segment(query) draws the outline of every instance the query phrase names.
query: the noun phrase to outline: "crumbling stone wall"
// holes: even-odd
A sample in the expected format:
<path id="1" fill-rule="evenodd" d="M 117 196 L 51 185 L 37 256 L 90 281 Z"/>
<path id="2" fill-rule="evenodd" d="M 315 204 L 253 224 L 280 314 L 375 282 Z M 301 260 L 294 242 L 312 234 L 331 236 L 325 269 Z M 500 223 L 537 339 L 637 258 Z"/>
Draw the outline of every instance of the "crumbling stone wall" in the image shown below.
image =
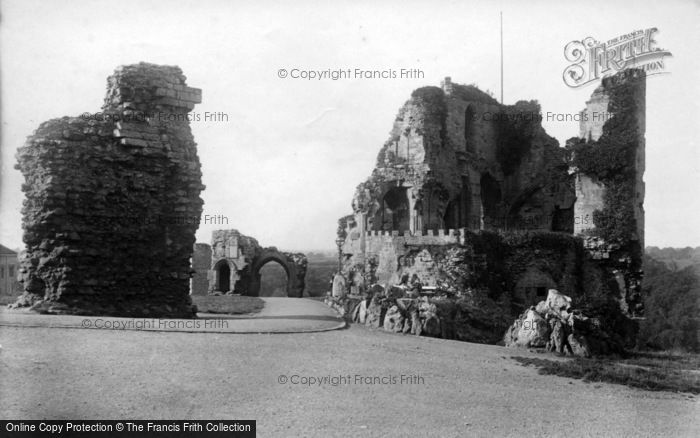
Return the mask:
<path id="1" fill-rule="evenodd" d="M 190 288 L 190 295 L 207 295 L 209 283 L 208 277 L 212 256 L 212 250 L 210 245 L 203 243 L 196 243 L 193 248 L 192 263 L 192 276 Z"/>
<path id="2" fill-rule="evenodd" d="M 235 293 L 246 294 L 250 284 L 252 262 L 260 253 L 262 249 L 257 240 L 251 237 L 243 235 L 237 230 L 216 230 L 212 233 L 210 270 L 208 271 L 209 293 Z"/>
<path id="3" fill-rule="evenodd" d="M 633 346 L 635 324 L 625 317 L 613 297 L 615 279 L 603 266 L 591 259 L 581 238 L 570 234 L 538 231 L 495 232 L 466 230 L 457 235 L 435 236 L 375 236 L 384 239 L 383 251 L 379 254 L 377 284 L 371 284 L 351 295 L 339 294 L 327 297 L 326 302 L 349 320 L 391 331 L 486 343 L 498 343 L 513 320 L 547 298 L 547 292 L 553 288 L 567 293 L 570 305 L 601 322 L 605 333 L 616 338 L 615 345 Z M 388 284 L 381 280 L 384 269 L 397 272 Z M 422 238 L 430 238 L 431 244 L 410 244 Z M 347 264 L 344 271 L 352 281 Z"/>
<path id="4" fill-rule="evenodd" d="M 252 296 L 258 296 L 260 292 L 261 280 L 260 269 L 269 262 L 278 262 L 287 273 L 287 296 L 292 297 L 302 297 L 305 285 L 305 278 L 308 262 L 306 256 L 301 253 L 280 252 L 276 247 L 261 247 L 256 239 L 242 234 L 237 230 L 217 230 L 212 233 L 211 269 L 208 273 L 209 287 L 209 293 L 234 293 Z"/>
<path id="5" fill-rule="evenodd" d="M 291 288 L 288 288 L 288 296 L 302 298 L 306 286 L 305 282 L 305 278 L 308 266 L 308 260 L 305 254 L 301 253 L 283 252 L 282 254 L 285 258 L 289 266 L 294 266 L 291 274 L 295 276 L 295 278 L 291 283 Z"/>
<path id="6" fill-rule="evenodd" d="M 400 108 L 389 137 L 379 152 L 376 166 L 370 177 L 357 188 L 352 204 L 358 231 L 394 231 L 418 233 L 441 229 L 531 229 L 570 231 L 568 216 L 573 216 L 574 188 L 567 172 L 565 152 L 542 128 L 539 103 L 522 101 L 512 105 L 502 105 L 490 96 L 473 86 L 455 84 L 447 77 L 441 87 L 428 86 L 415 90 L 408 101 Z"/>
<path id="7" fill-rule="evenodd" d="M 17 152 L 18 168 L 24 176 L 23 230 L 26 254 L 22 257 L 19 278 L 25 290 L 24 304 L 39 302 L 37 308 L 50 312 L 128 316 L 194 317 L 189 295 L 190 259 L 202 209 L 200 162 L 186 114 L 201 100 L 201 90 L 186 86 L 186 79 L 179 67 L 141 63 L 119 67 L 108 79 L 108 90 L 101 113 L 55 119 L 43 123 Z"/>
<path id="8" fill-rule="evenodd" d="M 507 232 L 473 231 L 462 229 L 445 233 L 417 235 L 390 233 L 370 233 L 366 236 L 367 252 L 375 263 L 374 282 L 388 289 L 401 282 L 401 278 L 418 279 L 422 287 L 430 287 L 446 293 L 457 294 L 470 290 L 497 299 L 506 294 L 520 310 L 541 300 L 533 290 L 522 290 L 523 287 L 540 287 L 557 288 L 578 299 L 596 293 L 592 288 L 606 288 L 610 278 L 595 264 L 590 262 L 590 256 L 585 250 L 583 240 L 568 234 L 542 231 L 523 231 Z M 356 266 L 352 257 L 346 257 L 343 271 L 350 277 L 349 270 L 354 269 L 372 269 L 371 264 Z M 595 278 L 599 280 L 584 282 L 584 277 Z M 539 277 L 542 281 L 532 282 L 533 276 Z"/>
<path id="9" fill-rule="evenodd" d="M 510 266 L 508 285 L 492 283 L 485 286 L 493 296 L 503 289 L 534 301 L 540 291 L 553 285 L 574 297 L 581 295 L 604 299 L 604 295 L 614 295 L 625 312 L 630 302 L 630 291 L 638 289 L 643 245 L 644 98 L 644 73 L 629 69 L 604 80 L 589 102 L 580 129 L 581 138 L 568 141 L 565 149 L 541 127 L 541 110 L 537 101 L 520 101 L 513 105 L 503 105 L 473 86 L 455 84 L 447 77 L 440 87 L 419 87 L 399 110 L 388 140 L 381 148 L 373 174 L 358 186 L 352 201 L 353 214 L 340 219 L 337 233 L 343 240 L 343 273 L 348 279 L 358 270 L 387 288 L 407 275 L 418 277 L 423 285 L 439 286 L 439 271 L 430 266 L 445 247 L 458 246 L 468 250 L 471 231 L 497 231 L 509 244 L 480 253 L 480 257 L 464 261 L 469 272 L 501 252 L 501 263 L 520 251 L 516 231 L 537 231 L 543 234 L 538 244 L 523 247 L 536 257 L 519 257 L 529 263 Z M 558 245 L 558 234 L 581 236 L 574 250 L 557 255 L 566 265 L 564 278 L 552 278 L 549 271 L 559 263 L 541 254 L 548 251 L 545 241 Z"/>
<path id="10" fill-rule="evenodd" d="M 643 311 L 641 296 L 642 262 L 644 243 L 644 211 L 643 206 L 645 191 L 643 176 L 645 168 L 645 71 L 638 69 L 629 69 L 604 79 L 581 114 L 580 138 L 572 138 L 566 143 L 572 154 L 571 168 L 576 180 L 576 216 L 588 219 L 576 227 L 575 232 L 584 237 L 586 246 L 594 258 L 617 278 L 621 304 L 631 313 L 640 315 Z"/>

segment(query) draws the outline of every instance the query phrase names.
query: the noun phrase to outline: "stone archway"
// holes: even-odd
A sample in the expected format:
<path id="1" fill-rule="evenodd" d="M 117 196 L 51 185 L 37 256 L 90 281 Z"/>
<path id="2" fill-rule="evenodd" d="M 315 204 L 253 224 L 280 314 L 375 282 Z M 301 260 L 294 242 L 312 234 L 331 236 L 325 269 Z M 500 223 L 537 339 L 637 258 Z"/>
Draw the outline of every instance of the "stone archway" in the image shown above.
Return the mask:
<path id="1" fill-rule="evenodd" d="M 248 295 L 255 296 L 259 296 L 261 284 L 261 276 L 260 271 L 264 265 L 270 262 L 276 262 L 286 271 L 287 277 L 286 293 L 288 297 L 302 297 L 304 285 L 303 278 L 305 274 L 300 272 L 295 262 L 288 254 L 275 250 L 266 249 L 252 261 L 251 280 Z"/>
<path id="2" fill-rule="evenodd" d="M 227 260 L 223 259 L 216 264 L 214 268 L 215 278 L 215 285 L 214 290 L 219 292 L 226 293 L 232 290 L 232 269 Z"/>
<path id="3" fill-rule="evenodd" d="M 514 301 L 519 304 L 525 307 L 535 304 L 546 299 L 548 290 L 558 288 L 557 284 L 550 275 L 535 267 L 531 266 L 520 276 L 516 284 L 514 294 Z"/>
<path id="4" fill-rule="evenodd" d="M 271 259 L 266 263 L 262 265 L 259 271 L 260 279 L 260 288 L 258 294 L 261 297 L 288 297 L 288 291 L 287 291 L 289 280 L 287 270 L 280 264 L 276 261 Z"/>
<path id="5" fill-rule="evenodd" d="M 305 255 L 301 253 L 281 252 L 275 247 L 262 248 L 254 238 L 243 235 L 236 230 L 215 230 L 212 235 L 211 256 L 211 269 L 207 271 L 208 290 L 209 294 L 217 291 L 225 293 L 229 292 L 250 296 L 259 296 L 261 284 L 261 268 L 269 262 L 274 261 L 280 265 L 287 275 L 285 290 L 287 297 L 302 297 L 305 284 L 305 276 L 307 269 L 308 261 Z M 226 271 L 224 265 L 228 267 L 230 275 L 229 285 L 225 283 Z M 229 290 L 221 290 L 227 286 Z"/>

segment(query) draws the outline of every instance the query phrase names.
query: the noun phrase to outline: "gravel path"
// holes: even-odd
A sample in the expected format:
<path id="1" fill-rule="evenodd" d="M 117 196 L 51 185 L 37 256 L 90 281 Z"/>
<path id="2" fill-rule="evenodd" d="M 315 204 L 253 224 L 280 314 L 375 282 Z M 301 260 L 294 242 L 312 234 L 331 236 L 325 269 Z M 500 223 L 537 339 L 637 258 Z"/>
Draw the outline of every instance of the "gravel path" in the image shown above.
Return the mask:
<path id="1" fill-rule="evenodd" d="M 648 392 L 610 384 L 589 384 L 565 378 L 539 375 L 534 369 L 517 365 L 509 356 L 535 354 L 507 348 L 391 334 L 356 326 L 345 330 L 300 334 L 264 334 L 186 333 L 0 327 L 0 412 L 4 419 L 257 419 L 258 436 L 521 436 L 700 436 L 700 404 L 686 395 Z M 307 377 L 334 377 L 339 385 L 333 386 L 330 381 L 308 387 L 298 382 Z M 380 379 L 375 385 L 355 377 Z"/>

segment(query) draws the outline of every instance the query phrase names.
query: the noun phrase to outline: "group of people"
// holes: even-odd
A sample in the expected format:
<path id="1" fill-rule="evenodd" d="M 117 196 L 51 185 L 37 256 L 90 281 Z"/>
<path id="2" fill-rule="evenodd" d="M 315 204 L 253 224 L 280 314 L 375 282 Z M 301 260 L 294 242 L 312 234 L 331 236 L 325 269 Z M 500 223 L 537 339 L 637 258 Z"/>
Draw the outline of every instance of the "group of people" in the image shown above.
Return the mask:
<path id="1" fill-rule="evenodd" d="M 332 297 L 341 298 L 349 294 L 355 296 L 363 296 L 367 290 L 364 277 L 361 272 L 354 269 L 350 271 L 349 280 L 346 280 L 345 276 L 340 272 L 336 272 L 330 280 Z M 413 298 L 419 297 L 422 290 L 422 282 L 415 272 L 411 277 L 408 273 L 404 273 L 401 278 L 399 284 L 394 286 L 406 290 L 406 296 Z"/>

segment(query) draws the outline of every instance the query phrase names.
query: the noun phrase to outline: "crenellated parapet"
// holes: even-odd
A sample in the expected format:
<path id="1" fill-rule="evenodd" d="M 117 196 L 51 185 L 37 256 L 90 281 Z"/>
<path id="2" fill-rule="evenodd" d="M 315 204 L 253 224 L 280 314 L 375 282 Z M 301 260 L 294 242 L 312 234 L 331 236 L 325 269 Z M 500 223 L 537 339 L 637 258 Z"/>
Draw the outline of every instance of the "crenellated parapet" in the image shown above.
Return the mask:
<path id="1" fill-rule="evenodd" d="M 338 233 L 345 241 L 342 247 L 346 271 L 365 270 L 385 282 L 397 281 L 402 274 L 402 261 L 407 254 L 420 249 L 469 245 L 465 237 L 479 231 L 495 232 L 503 236 L 525 232 L 574 235 L 581 238 L 582 249 L 590 261 L 608 270 L 617 280 L 621 295 L 629 295 L 639 284 L 644 231 L 644 170 L 645 82 L 644 73 L 636 70 L 626 70 L 604 79 L 580 114 L 580 136 L 568 141 L 565 149 L 542 129 L 542 113 L 538 101 L 519 101 L 512 105 L 503 105 L 474 86 L 457 84 L 447 77 L 440 86 L 418 88 L 399 110 L 388 139 L 380 149 L 376 165 L 369 178 L 358 186 L 352 201 L 353 214 L 340 219 Z M 422 272 L 424 282 L 435 283 L 435 279 Z"/>

